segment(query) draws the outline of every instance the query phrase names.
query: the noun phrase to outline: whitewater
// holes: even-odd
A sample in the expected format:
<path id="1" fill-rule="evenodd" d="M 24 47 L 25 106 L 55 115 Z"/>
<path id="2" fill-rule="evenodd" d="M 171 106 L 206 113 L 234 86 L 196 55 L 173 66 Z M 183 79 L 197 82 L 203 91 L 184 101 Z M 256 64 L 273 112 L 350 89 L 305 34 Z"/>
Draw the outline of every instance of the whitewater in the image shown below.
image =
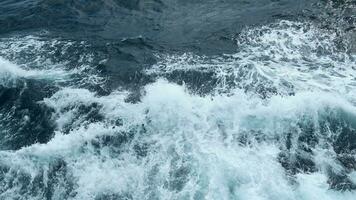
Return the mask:
<path id="1" fill-rule="evenodd" d="M 356 66 L 354 53 L 338 46 L 338 35 L 331 31 L 323 30 L 309 22 L 282 20 L 262 26 L 247 27 L 233 39 L 239 48 L 234 53 L 217 56 L 203 56 L 188 52 L 183 54 L 156 53 L 158 62 L 144 70 L 144 74 L 153 80 L 138 91 L 139 100 L 131 101 L 132 91 L 120 88 L 105 94 L 97 93 L 91 86 L 104 86 L 107 78 L 91 69 L 94 55 L 85 51 L 81 52 L 79 64 L 74 67 L 65 62 L 57 62 L 50 59 L 48 48 L 60 48 L 61 55 L 67 54 L 71 46 L 86 48 L 87 43 L 62 40 L 44 41 L 34 36 L 23 38 L 14 37 L 0 40 L 0 87 L 23 89 L 28 87 L 27 83 L 33 81 L 51 85 L 55 88 L 51 94 L 38 100 L 36 104 L 47 107 L 50 111 L 50 118 L 54 125 L 53 134 L 48 142 L 38 142 L 13 150 L 0 150 L 0 199 L 36 200 L 45 199 L 191 199 L 290 200 L 354 200 L 356 196 Z M 4 131 L 7 127 L 5 122 L 11 123 L 12 112 L 0 113 L 0 126 Z M 200 92 L 188 77 L 192 73 L 202 77 L 200 88 L 209 88 Z M 30 52 L 35 56 L 24 61 L 21 52 Z M 25 115 L 19 124 L 28 122 L 30 115 Z M 11 137 L 11 129 L 5 137 Z M 105 62 L 105 58 L 101 58 L 100 62 Z M 345 47 L 348 41 L 343 40 Z"/>

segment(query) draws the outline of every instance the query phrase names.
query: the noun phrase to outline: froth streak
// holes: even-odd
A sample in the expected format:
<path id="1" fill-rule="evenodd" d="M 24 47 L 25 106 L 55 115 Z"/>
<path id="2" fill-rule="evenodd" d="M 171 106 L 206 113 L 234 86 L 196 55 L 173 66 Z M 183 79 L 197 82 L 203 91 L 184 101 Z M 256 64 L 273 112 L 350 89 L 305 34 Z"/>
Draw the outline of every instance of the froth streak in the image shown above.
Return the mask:
<path id="1" fill-rule="evenodd" d="M 26 70 L 13 63 L 10 62 L 0 57 L 0 84 L 4 86 L 10 86 L 16 84 L 16 80 L 19 79 L 23 78 L 36 79 L 43 79 L 56 80 L 61 79 L 68 75 L 65 71 L 55 69 L 51 70 L 42 70 L 30 69 Z"/>

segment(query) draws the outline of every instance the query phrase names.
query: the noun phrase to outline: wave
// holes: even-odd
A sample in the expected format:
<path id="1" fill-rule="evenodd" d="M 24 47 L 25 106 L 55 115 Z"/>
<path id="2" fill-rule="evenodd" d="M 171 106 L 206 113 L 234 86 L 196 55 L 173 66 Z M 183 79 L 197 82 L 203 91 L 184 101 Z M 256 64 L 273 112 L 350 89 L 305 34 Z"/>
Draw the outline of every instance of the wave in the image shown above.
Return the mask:
<path id="1" fill-rule="evenodd" d="M 64 78 L 68 75 L 66 71 L 60 70 L 27 70 L 20 67 L 0 57 L 0 84 L 3 86 L 9 86 L 16 85 L 17 80 L 21 78 L 34 79 L 58 80 Z"/>
<path id="2" fill-rule="evenodd" d="M 119 92 L 100 97 L 87 90 L 79 89 L 64 89 L 43 102 L 57 110 L 54 116 L 58 125 L 55 137 L 46 144 L 36 144 L 14 152 L 1 152 L 1 162 L 5 179 L 5 188 L 10 187 L 9 183 L 19 185 L 3 193 L 1 197 L 14 197 L 18 194 L 29 199 L 33 193 L 20 192 L 32 189 L 44 192 L 37 180 L 46 185 L 54 181 L 53 185 L 48 185 L 51 194 L 58 198 L 89 199 L 94 197 L 140 199 L 163 198 L 173 199 L 188 198 L 229 199 L 233 198 L 250 199 L 314 199 L 316 195 L 328 199 L 352 199 L 355 193 L 346 191 L 328 190 L 334 177 L 340 174 L 346 175 L 346 179 L 336 184 L 344 185 L 347 180 L 353 180 L 353 174 L 345 172 L 350 170 L 338 160 L 339 155 L 333 150 L 333 145 L 342 134 L 337 131 L 333 132 L 331 126 L 348 119 L 353 122 L 356 118 L 356 107 L 342 97 L 334 94 L 309 92 L 301 93 L 288 97 L 274 97 L 268 100 L 252 97 L 238 90 L 231 96 L 224 95 L 207 97 L 192 95 L 185 88 L 162 80 L 145 87 L 146 94 L 139 103 L 133 104 L 125 101 L 127 94 Z M 288 172 L 281 164 L 280 158 L 286 152 L 289 160 L 295 164 L 303 165 L 295 172 Z M 303 167 L 309 164 L 307 158 L 314 164 L 315 170 L 303 172 Z M 99 115 L 98 121 L 88 120 L 87 115 Z M 20 180 L 28 178 L 31 184 L 26 185 Z M 71 130 L 65 131 L 64 126 L 70 124 Z M 316 139 L 314 144 L 304 138 Z M 330 132 L 324 132 L 328 126 Z M 304 130 L 312 128 L 309 132 Z M 351 124 L 355 129 L 356 124 Z"/>
<path id="3" fill-rule="evenodd" d="M 348 52 L 349 43 L 345 40 L 340 44 L 340 38 L 334 33 L 319 28 L 308 22 L 283 21 L 259 27 L 246 29 L 235 39 L 239 48 L 237 53 L 212 57 L 200 56 L 188 53 L 180 55 L 157 55 L 160 61 L 152 67 L 147 69 L 146 73 L 153 76 L 163 76 L 174 82 L 179 82 L 183 81 L 193 88 L 199 91 L 203 83 L 205 88 L 209 86 L 212 90 L 224 92 L 237 87 L 254 93 L 258 93 L 263 97 L 269 97 L 276 94 L 285 95 L 291 95 L 301 91 L 333 91 L 353 98 L 355 82 L 354 78 L 356 74 L 355 55 Z"/>
<path id="4" fill-rule="evenodd" d="M 158 63 L 145 70 L 145 75 L 153 78 L 151 83 L 134 92 L 140 97 L 137 101 L 130 101 L 132 91 L 117 89 L 107 94 L 102 94 L 85 85 L 63 84 L 53 92 L 42 97 L 35 103 L 48 109 L 53 123 L 53 137 L 45 142 L 26 145 L 17 150 L 0 150 L 0 199 L 268 199 L 309 200 L 317 198 L 330 199 L 354 199 L 356 186 L 355 178 L 356 162 L 355 152 L 356 108 L 354 94 L 354 55 L 345 49 L 338 47 L 338 36 L 305 22 L 282 21 L 264 26 L 246 29 L 235 39 L 239 47 L 236 53 L 210 57 L 191 54 L 176 55 L 158 54 Z M 42 69 L 24 69 L 2 60 L 4 73 L 19 77 L 41 77 Z M 60 50 L 79 46 L 74 42 L 67 46 L 60 42 Z M 211 88 L 200 94 L 199 88 Z M 19 45 L 22 53 L 29 49 Z M 4 54 L 10 57 L 13 51 Z M 73 69 L 69 63 L 66 69 Z M 46 43 L 42 48 L 47 52 Z M 79 68 L 83 65 L 73 65 Z"/>
<path id="5" fill-rule="evenodd" d="M 5 78 L 12 74 L 13 78 L 18 77 L 32 79 L 53 81 L 60 86 L 77 85 L 75 86 L 102 85 L 106 80 L 95 72 L 97 64 L 105 61 L 105 57 L 98 55 L 94 58 L 90 45 L 82 41 L 61 40 L 56 38 L 48 40 L 43 39 L 50 33 L 45 31 L 37 33 L 38 36 L 31 35 L 27 36 L 14 36 L 10 38 L 2 38 L 0 41 L 0 56 L 3 72 L 8 71 L 6 77 L 4 73 Z M 14 70 L 11 72 L 7 70 Z"/>

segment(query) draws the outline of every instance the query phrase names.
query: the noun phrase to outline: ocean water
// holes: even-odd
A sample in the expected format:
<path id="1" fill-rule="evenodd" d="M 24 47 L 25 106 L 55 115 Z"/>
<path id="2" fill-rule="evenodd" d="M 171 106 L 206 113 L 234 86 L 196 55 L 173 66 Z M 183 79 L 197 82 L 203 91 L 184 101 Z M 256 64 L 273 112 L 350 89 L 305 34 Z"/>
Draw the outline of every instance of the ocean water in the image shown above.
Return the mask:
<path id="1" fill-rule="evenodd" d="M 145 199 L 244 200 L 355 200 L 356 196 L 356 6 L 354 1 L 230 0 L 187 1 L 183 0 L 93 0 L 89 1 L 51 0 L 7 0 L 0 3 L 0 200 L 141 200 Z"/>

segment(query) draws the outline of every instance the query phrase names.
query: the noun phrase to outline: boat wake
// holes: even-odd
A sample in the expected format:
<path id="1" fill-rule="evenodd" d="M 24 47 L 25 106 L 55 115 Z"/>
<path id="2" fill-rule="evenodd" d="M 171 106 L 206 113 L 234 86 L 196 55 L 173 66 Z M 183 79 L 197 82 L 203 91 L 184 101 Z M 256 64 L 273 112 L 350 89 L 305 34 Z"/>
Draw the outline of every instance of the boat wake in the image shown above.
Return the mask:
<path id="1" fill-rule="evenodd" d="M 0 102 L 4 106 L 1 114 L 0 173 L 0 199 L 267 199 L 310 200 L 318 198 L 327 200 L 344 199 L 354 199 L 356 186 L 356 72 L 355 55 L 348 50 L 346 41 L 340 45 L 340 36 L 319 28 L 308 22 L 282 21 L 263 26 L 247 28 L 235 38 L 239 48 L 235 53 L 218 56 L 204 56 L 191 53 L 179 54 L 167 54 L 157 53 L 157 63 L 145 69 L 143 74 L 151 80 L 138 91 L 118 89 L 102 94 L 91 88 L 99 83 L 105 85 L 105 79 L 111 79 L 84 67 L 99 64 L 89 58 L 90 53 L 83 51 L 83 59 L 75 66 L 71 60 L 64 62 L 51 61 L 46 67 L 43 61 L 53 57 L 38 52 L 48 52 L 48 48 L 68 54 L 72 46 L 79 47 L 80 43 L 61 41 L 54 45 L 46 44 L 31 48 L 23 44 L 30 39 L 15 41 L 23 43 L 13 50 L 3 51 L 0 63 L 1 96 L 22 96 L 15 102 Z M 37 139 L 16 146 L 20 133 L 26 133 Z M 48 120 L 40 121 L 48 127 L 45 132 L 35 126 L 38 116 Z M 32 58 L 32 62 L 24 63 L 20 52 L 24 52 Z M 31 94 L 37 88 L 50 88 L 43 93 Z M 133 101 L 129 98 L 136 91 L 139 100 Z M 17 129 L 9 128 L 9 124 L 16 125 Z M 15 80 L 21 80 L 23 84 L 17 85 Z"/>

